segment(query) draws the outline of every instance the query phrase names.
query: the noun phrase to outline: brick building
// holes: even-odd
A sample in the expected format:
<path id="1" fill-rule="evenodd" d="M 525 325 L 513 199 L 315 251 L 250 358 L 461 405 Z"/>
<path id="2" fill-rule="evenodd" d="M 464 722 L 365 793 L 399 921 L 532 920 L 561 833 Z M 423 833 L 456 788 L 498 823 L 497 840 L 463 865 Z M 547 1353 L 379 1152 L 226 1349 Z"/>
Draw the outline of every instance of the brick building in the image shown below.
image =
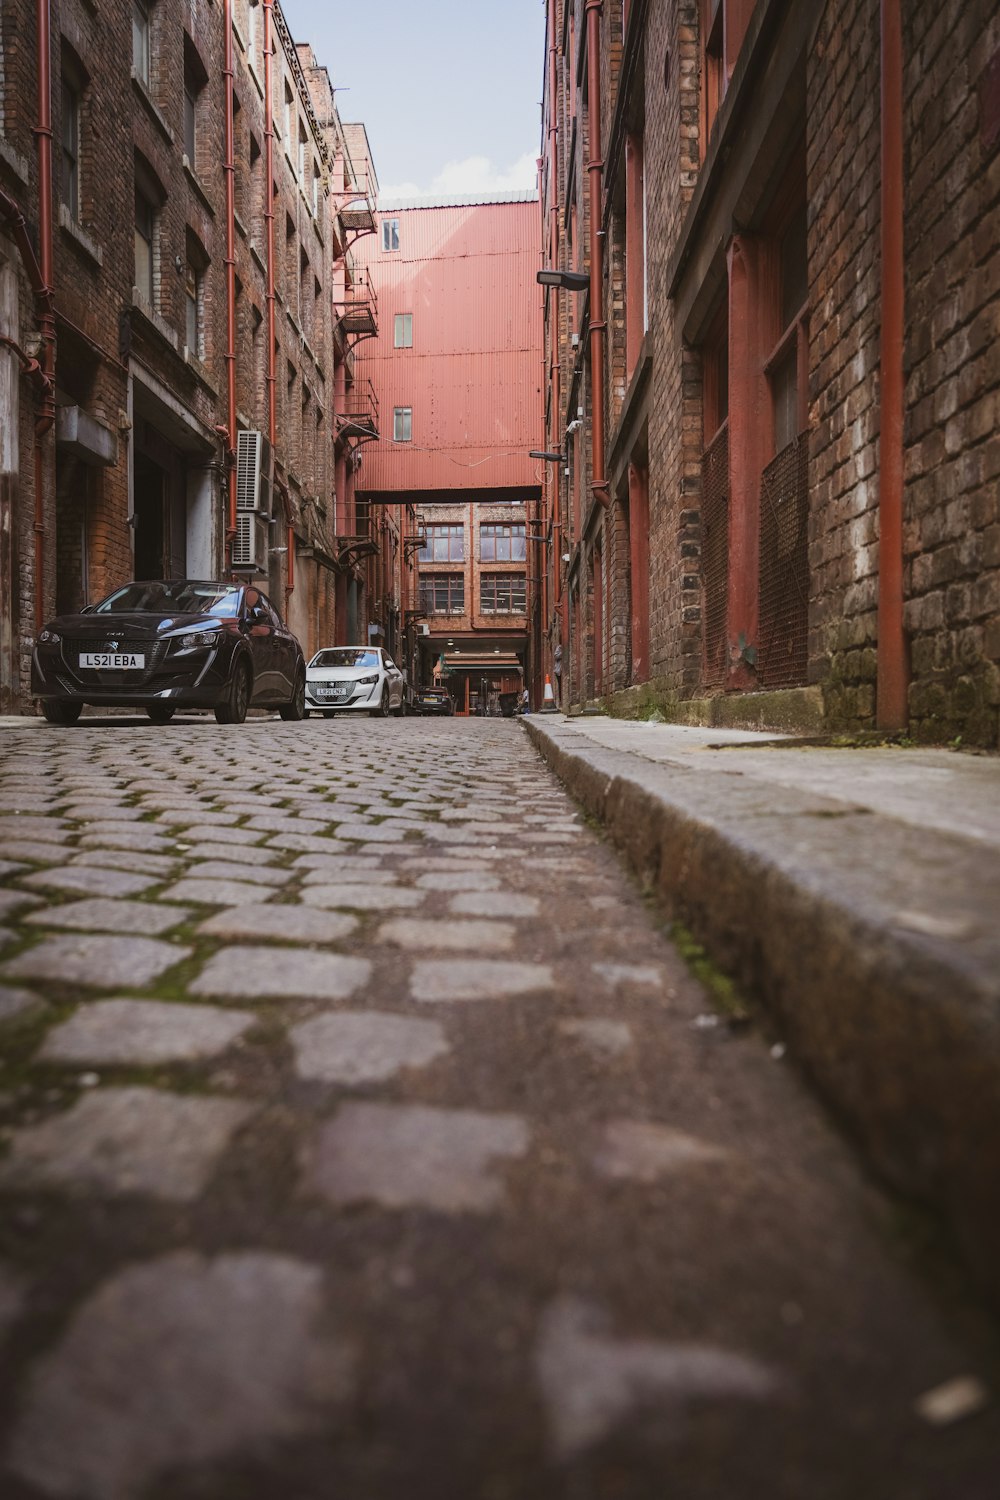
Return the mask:
<path id="1" fill-rule="evenodd" d="M 366 451 L 360 491 L 375 524 L 398 527 L 398 544 L 409 569 L 399 597 L 400 615 L 389 643 L 415 683 L 446 682 L 461 712 L 472 711 L 501 692 L 518 690 L 526 676 L 530 602 L 537 597 L 536 527 L 541 473 L 529 450 L 538 443 L 541 356 L 539 302 L 534 277 L 537 266 L 537 204 L 525 197 L 518 201 L 381 209 L 380 235 L 361 252 L 379 288 L 379 338 L 365 346 L 358 370 L 372 382 L 383 424 L 382 439 Z"/>
<path id="2" fill-rule="evenodd" d="M 579 276 L 545 291 L 546 448 L 565 457 L 547 467 L 548 661 L 561 642 L 570 703 L 601 699 L 619 713 L 664 712 L 701 721 L 905 729 L 918 738 L 996 744 L 1000 701 L 1000 442 L 995 431 L 1000 375 L 997 145 L 1000 140 L 1000 11 L 993 0 L 867 4 L 858 0 L 549 0 L 543 124 L 543 265 Z"/>
<path id="3" fill-rule="evenodd" d="M 3 8 L 0 48 L 0 532 L 0 701 L 5 709 L 29 708 L 28 673 L 33 635 L 47 615 L 95 600 L 128 576 L 218 576 L 236 568 L 260 576 L 308 650 L 331 639 L 350 592 L 363 595 L 360 562 L 338 546 L 346 518 L 335 506 L 337 470 L 346 507 L 356 438 L 343 430 L 353 363 L 336 302 L 352 284 L 350 240 L 375 225 L 368 161 L 356 165 L 325 74 L 307 48 L 296 49 L 278 5 L 268 0 L 134 0 L 97 6 L 85 0 L 12 1 Z M 236 448 L 246 466 L 237 484 Z"/>

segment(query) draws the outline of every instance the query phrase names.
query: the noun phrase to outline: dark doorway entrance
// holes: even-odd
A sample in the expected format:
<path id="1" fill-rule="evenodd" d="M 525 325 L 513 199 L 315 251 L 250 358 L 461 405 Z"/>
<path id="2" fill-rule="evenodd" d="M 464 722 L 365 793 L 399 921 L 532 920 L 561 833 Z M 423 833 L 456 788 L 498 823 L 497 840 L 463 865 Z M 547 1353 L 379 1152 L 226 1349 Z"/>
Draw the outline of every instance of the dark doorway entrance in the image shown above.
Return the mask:
<path id="1" fill-rule="evenodd" d="M 142 453 L 136 453 L 134 462 L 135 577 L 140 580 L 165 578 L 164 566 L 166 533 L 165 498 L 166 474 L 162 468 Z"/>

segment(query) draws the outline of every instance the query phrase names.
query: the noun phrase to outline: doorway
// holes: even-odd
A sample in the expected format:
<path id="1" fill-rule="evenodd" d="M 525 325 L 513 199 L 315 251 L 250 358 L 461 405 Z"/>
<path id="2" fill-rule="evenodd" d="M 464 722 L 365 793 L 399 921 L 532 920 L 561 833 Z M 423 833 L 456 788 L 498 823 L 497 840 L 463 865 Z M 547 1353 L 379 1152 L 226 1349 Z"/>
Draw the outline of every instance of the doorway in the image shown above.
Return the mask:
<path id="1" fill-rule="evenodd" d="M 145 454 L 137 453 L 134 460 L 134 572 L 137 580 L 155 580 L 165 578 L 166 534 L 166 472 Z"/>

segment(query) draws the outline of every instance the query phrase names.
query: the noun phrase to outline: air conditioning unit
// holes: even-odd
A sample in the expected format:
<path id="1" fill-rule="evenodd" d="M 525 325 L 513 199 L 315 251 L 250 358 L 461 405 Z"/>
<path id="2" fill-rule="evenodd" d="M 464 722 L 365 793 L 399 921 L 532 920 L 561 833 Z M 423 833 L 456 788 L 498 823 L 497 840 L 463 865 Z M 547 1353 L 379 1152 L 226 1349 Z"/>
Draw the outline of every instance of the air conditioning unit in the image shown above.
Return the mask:
<path id="1" fill-rule="evenodd" d="M 418 623 L 417 630 L 419 635 L 424 636 L 428 636 L 430 633 L 430 626 L 426 622 Z"/>
<path id="2" fill-rule="evenodd" d="M 268 546 L 268 533 L 266 520 L 261 519 L 255 511 L 239 511 L 237 515 L 237 530 L 233 541 L 232 562 L 233 568 L 244 568 L 265 572 Z"/>
<path id="3" fill-rule="evenodd" d="M 576 348 L 579 346 L 580 339 L 578 333 L 572 331 L 570 338 L 571 347 Z"/>
<path id="4" fill-rule="evenodd" d="M 241 512 L 258 512 L 266 515 L 271 512 L 272 457 L 270 445 L 261 431 L 244 430 L 237 433 L 237 510 Z"/>

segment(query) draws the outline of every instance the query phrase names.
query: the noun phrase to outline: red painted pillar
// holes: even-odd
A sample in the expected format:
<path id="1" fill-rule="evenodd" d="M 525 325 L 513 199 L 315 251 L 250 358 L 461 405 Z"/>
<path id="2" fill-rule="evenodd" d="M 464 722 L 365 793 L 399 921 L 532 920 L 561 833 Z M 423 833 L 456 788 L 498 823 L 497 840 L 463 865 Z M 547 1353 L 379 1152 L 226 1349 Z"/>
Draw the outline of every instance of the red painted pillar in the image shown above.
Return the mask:
<path id="1" fill-rule="evenodd" d="M 649 575 L 648 542 L 649 516 L 648 471 L 631 463 L 628 468 L 631 616 L 631 653 L 632 663 L 631 682 L 636 683 L 648 680 L 650 674 L 649 663 Z"/>

